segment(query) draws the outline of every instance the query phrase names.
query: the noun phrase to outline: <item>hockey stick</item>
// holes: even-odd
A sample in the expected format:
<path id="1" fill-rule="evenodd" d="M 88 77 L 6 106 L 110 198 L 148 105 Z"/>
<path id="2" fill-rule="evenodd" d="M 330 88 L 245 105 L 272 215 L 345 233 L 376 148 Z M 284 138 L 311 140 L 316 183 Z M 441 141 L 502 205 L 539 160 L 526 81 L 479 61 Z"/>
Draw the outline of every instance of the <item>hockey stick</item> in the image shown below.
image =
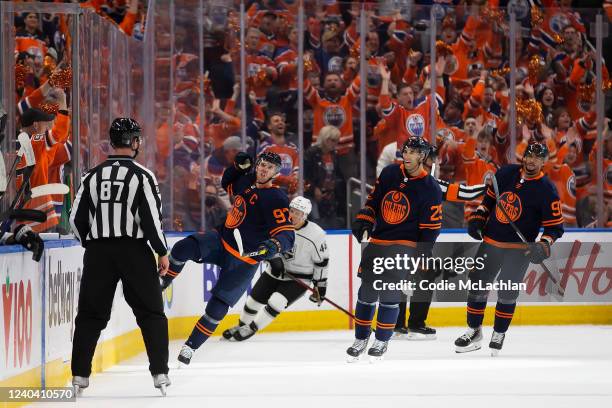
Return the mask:
<path id="1" fill-rule="evenodd" d="M 235 240 L 238 247 L 238 251 L 242 257 L 252 257 L 259 256 L 263 255 L 267 253 L 266 249 L 255 251 L 247 253 L 244 253 L 244 249 L 242 240 L 240 232 L 238 228 L 233 229 L 233 235 Z"/>
<path id="2" fill-rule="evenodd" d="M 495 176 L 492 177 L 492 182 L 496 198 L 496 205 L 500 210 L 512 228 L 524 244 L 528 244 L 528 243 L 525 237 L 512 220 L 501 203 L 498 184 Z M 554 285 L 558 295 L 562 297 L 564 296 L 564 288 L 560 285 L 558 281 L 552 273 L 545 264 L 542 262 L 539 264 L 548 276 Z"/>
<path id="3" fill-rule="evenodd" d="M 50 183 L 48 184 L 42 185 L 31 188 L 29 198 L 35 198 L 46 195 L 64 195 L 69 192 L 69 188 L 67 185 L 60 183 Z"/>
<path id="4" fill-rule="evenodd" d="M 32 209 L 12 209 L 0 214 L 0 222 L 8 219 L 15 220 L 25 220 L 39 222 L 45 222 L 47 218 L 47 214 L 43 211 Z"/>
<path id="5" fill-rule="evenodd" d="M 316 296 L 319 296 L 317 290 L 312 288 L 301 280 L 290 273 L 284 270 L 283 274 L 290 278 L 304 288 L 311 292 Z M 356 321 L 355 315 L 331 300 L 325 297 L 321 300 L 327 302 L 339 310 L 343 312 L 354 320 Z"/>

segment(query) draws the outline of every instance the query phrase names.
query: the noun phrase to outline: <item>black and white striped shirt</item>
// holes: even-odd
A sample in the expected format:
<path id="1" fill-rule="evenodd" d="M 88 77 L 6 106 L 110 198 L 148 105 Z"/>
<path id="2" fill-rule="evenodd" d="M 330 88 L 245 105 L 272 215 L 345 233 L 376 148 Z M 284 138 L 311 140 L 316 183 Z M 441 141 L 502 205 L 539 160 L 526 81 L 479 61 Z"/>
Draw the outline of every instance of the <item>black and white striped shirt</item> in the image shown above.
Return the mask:
<path id="1" fill-rule="evenodd" d="M 161 197 L 155 174 L 128 156 L 109 156 L 106 161 L 86 173 L 74 201 L 70 216 L 71 227 L 77 239 L 85 246 L 86 242 L 98 239 L 126 237 L 147 239 L 156 253 L 162 257 L 168 253 L 167 241 L 162 230 Z"/>
<path id="2" fill-rule="evenodd" d="M 470 186 L 461 184 L 453 183 L 439 179 L 436 179 L 440 187 L 443 194 L 443 201 L 469 201 L 474 200 L 484 195 L 487 188 L 486 184 L 470 185 Z M 455 186 L 455 188 L 449 197 L 449 187 L 452 190 L 451 186 Z"/>

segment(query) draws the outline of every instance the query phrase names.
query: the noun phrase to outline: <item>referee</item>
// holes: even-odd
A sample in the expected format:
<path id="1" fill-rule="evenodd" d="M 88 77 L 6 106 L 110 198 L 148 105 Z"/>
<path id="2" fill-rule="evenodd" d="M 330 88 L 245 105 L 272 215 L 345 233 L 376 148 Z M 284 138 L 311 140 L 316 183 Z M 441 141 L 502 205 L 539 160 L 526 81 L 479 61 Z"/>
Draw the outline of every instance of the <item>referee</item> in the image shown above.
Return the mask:
<path id="1" fill-rule="evenodd" d="M 110 318 L 112 303 L 117 284 L 121 279 L 125 299 L 132 309 L 142 333 L 155 386 L 165 395 L 165 389 L 170 383 L 168 376 L 168 329 L 154 255 L 147 241 L 159 257 L 159 276 L 165 275 L 169 268 L 168 249 L 161 223 L 161 198 L 157 181 L 153 173 L 134 160 L 141 144 L 141 129 L 137 122 L 129 118 L 116 118 L 110 128 L 110 140 L 115 154 L 85 174 L 74 202 L 70 217 L 71 227 L 76 237 L 85 248 L 83 273 L 81 281 L 72 352 L 72 364 L 73 384 L 77 393 L 88 386 L 92 360 L 98 339 Z"/>

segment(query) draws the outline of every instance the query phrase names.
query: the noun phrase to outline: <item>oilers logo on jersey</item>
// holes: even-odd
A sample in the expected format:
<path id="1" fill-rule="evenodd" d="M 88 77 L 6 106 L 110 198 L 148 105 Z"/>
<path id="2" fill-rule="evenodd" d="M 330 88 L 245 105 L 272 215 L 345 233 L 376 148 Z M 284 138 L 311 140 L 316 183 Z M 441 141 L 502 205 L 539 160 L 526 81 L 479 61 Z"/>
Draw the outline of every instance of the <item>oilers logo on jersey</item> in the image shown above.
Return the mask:
<path id="1" fill-rule="evenodd" d="M 422 137 L 424 132 L 425 126 L 425 121 L 422 115 L 416 113 L 409 116 L 406 121 L 406 128 L 410 135 L 418 137 Z"/>
<path id="2" fill-rule="evenodd" d="M 326 108 L 324 114 L 324 124 L 334 126 L 341 129 L 346 119 L 346 114 L 343 109 L 339 106 L 331 106 Z"/>
<path id="3" fill-rule="evenodd" d="M 404 193 L 393 190 L 387 193 L 383 198 L 381 206 L 382 217 L 387 223 L 393 225 L 403 223 L 407 218 L 410 211 L 410 204 L 408 199 Z"/>
<path id="4" fill-rule="evenodd" d="M 285 153 L 278 153 L 281 158 L 281 164 L 280 175 L 287 176 L 292 174 L 293 172 L 293 166 L 294 166 L 292 157 L 289 155 Z"/>
<path id="5" fill-rule="evenodd" d="M 342 58 L 338 56 L 333 56 L 335 57 L 330 58 L 328 62 L 328 71 L 331 72 L 342 72 L 342 68 L 343 64 L 342 62 Z"/>
<path id="6" fill-rule="evenodd" d="M 514 222 L 519 218 L 522 212 L 522 206 L 520 197 L 518 195 L 511 192 L 505 192 L 500 195 L 499 201 L 501 206 L 505 209 L 506 214 L 510 217 L 511 221 Z M 500 223 L 505 224 L 509 223 L 504 213 L 497 207 L 495 212 L 496 218 Z"/>
<path id="7" fill-rule="evenodd" d="M 236 228 L 241 225 L 246 217 L 246 203 L 243 197 L 237 194 L 234 201 L 234 205 L 231 210 L 227 214 L 225 223 L 225 227 L 230 228 Z"/>

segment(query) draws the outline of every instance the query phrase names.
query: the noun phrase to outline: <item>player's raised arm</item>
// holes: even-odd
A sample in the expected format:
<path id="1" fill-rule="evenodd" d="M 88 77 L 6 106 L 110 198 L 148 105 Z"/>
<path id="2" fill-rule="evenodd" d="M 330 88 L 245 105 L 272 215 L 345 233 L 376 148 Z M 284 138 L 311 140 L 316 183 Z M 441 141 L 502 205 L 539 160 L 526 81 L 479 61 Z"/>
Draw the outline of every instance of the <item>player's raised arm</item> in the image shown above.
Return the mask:
<path id="1" fill-rule="evenodd" d="M 237 189 L 236 186 L 243 177 L 248 175 L 251 170 L 253 162 L 251 156 L 244 152 L 239 152 L 235 157 L 233 165 L 228 167 L 223 173 L 221 182 L 222 188 L 226 190 L 231 197 Z M 246 184 L 250 184 L 247 180 Z"/>

